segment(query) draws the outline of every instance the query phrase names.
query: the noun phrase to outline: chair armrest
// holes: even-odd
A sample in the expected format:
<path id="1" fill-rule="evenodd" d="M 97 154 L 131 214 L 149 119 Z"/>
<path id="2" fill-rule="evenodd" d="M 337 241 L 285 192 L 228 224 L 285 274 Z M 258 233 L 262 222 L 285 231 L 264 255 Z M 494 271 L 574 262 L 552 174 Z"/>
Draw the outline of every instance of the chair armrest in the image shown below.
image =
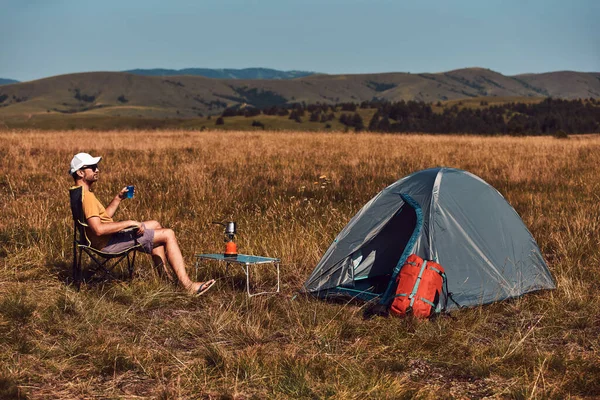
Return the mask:
<path id="1" fill-rule="evenodd" d="M 134 225 L 135 226 L 131 226 L 120 231 L 120 232 L 124 232 L 124 233 L 137 231 L 139 229 L 138 227 Z"/>

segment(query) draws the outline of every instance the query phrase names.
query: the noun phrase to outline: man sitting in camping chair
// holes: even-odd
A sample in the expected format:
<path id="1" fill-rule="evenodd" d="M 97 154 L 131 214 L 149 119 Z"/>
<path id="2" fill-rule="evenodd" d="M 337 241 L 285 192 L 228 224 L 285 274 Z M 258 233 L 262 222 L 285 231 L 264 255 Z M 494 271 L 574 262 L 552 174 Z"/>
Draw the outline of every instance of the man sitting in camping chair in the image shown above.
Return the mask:
<path id="1" fill-rule="evenodd" d="M 163 268 L 164 272 L 171 278 L 173 270 L 181 286 L 191 294 L 204 294 L 216 281 L 196 282 L 192 281 L 187 274 L 185 264 L 173 230 L 164 228 L 156 221 L 147 221 L 141 222 L 130 220 L 115 222 L 112 218 L 121 201 L 125 198 L 127 191 L 126 187 L 119 192 L 105 209 L 92 192 L 92 187 L 99 177 L 98 164 L 103 157 L 93 157 L 86 153 L 79 153 L 73 157 L 70 166 L 70 173 L 74 180 L 76 187 L 82 187 L 83 193 L 83 212 L 86 223 L 85 232 L 93 248 L 106 253 L 119 253 L 139 244 L 139 250 L 151 254 L 156 267 Z M 172 270 L 167 267 L 167 259 L 170 266 Z"/>

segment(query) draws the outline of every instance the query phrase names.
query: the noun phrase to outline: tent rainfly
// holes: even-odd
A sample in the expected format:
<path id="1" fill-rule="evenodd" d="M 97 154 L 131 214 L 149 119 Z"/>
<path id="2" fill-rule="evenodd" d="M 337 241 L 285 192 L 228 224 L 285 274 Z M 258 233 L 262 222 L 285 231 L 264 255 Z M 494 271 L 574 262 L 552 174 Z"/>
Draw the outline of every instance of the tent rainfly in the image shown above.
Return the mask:
<path id="1" fill-rule="evenodd" d="M 556 288 L 553 280 L 536 242 L 517 213 L 497 190 L 477 176 L 462 170 L 439 167 L 416 172 L 403 178 L 386 188 L 369 201 L 350 221 L 338 235 L 305 283 L 303 291 L 319 297 L 345 296 L 377 301 L 388 306 L 393 299 L 396 279 L 402 266 L 412 252 L 425 259 L 436 261 L 444 267 L 447 275 L 448 309 L 481 305 L 516 297 L 532 291 Z"/>

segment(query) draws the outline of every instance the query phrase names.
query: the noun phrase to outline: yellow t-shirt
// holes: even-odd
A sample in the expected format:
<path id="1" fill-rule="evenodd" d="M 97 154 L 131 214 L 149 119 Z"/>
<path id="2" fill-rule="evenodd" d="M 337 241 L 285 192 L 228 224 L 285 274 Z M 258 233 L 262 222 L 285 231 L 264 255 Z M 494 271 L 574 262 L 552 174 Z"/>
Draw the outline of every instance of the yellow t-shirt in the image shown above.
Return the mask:
<path id="1" fill-rule="evenodd" d="M 84 189 L 83 194 L 83 210 L 86 221 L 92 217 L 99 217 L 102 223 L 113 222 L 113 220 L 106 212 L 105 208 L 97 199 L 93 192 L 88 191 Z M 108 243 L 111 235 L 96 236 L 90 228 L 86 227 L 86 234 L 90 240 L 92 247 L 100 250 L 105 247 Z"/>

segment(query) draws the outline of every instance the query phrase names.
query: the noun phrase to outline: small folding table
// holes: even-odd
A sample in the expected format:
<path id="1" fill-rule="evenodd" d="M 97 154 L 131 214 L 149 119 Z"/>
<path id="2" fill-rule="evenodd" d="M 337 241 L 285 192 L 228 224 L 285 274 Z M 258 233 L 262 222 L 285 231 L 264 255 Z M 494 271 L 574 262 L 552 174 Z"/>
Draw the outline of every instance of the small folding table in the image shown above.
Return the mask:
<path id="1" fill-rule="evenodd" d="M 221 253 L 222 254 L 195 254 L 196 261 L 195 265 L 196 273 L 202 260 L 213 260 L 226 263 L 226 272 L 231 264 L 239 264 L 246 275 L 246 284 L 247 292 L 249 297 L 265 294 L 275 293 L 279 293 L 280 289 L 280 259 L 259 256 L 240 254 L 233 256 L 227 256 Z M 257 293 L 250 293 L 250 268 L 255 268 L 261 265 L 270 265 L 275 267 L 277 274 L 277 286 L 275 291 L 265 291 Z"/>

